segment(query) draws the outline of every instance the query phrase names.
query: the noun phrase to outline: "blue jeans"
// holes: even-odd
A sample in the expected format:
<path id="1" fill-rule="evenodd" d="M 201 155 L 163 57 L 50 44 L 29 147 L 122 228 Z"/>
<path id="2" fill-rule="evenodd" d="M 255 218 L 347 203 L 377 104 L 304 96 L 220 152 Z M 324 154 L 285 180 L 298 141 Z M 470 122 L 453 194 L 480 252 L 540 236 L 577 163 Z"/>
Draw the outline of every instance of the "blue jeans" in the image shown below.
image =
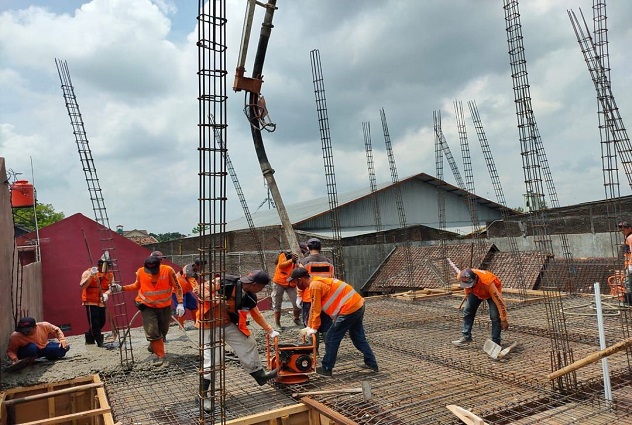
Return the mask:
<path id="1" fill-rule="evenodd" d="M 198 310 L 198 303 L 195 297 L 192 292 L 188 292 L 183 294 L 183 306 L 188 310 Z M 177 307 L 177 299 L 176 295 L 172 292 L 172 310 L 174 314 Z"/>
<path id="2" fill-rule="evenodd" d="M 483 301 L 473 294 L 471 292 L 467 298 L 464 309 L 463 314 L 464 315 L 462 333 L 464 337 L 472 339 L 472 335 L 471 333 L 476 313 L 479 306 Z M 489 308 L 491 323 L 491 340 L 497 344 L 501 344 L 501 332 L 500 315 L 496 305 L 490 297 L 487 301 Z"/>
<path id="3" fill-rule="evenodd" d="M 326 370 L 332 370 L 335 364 L 340 343 L 347 332 L 349 332 L 349 336 L 353 344 L 364 356 L 364 363 L 371 367 L 378 367 L 377 362 L 374 354 L 366 338 L 363 323 L 363 318 L 365 309 L 363 305 L 359 310 L 348 315 L 342 315 L 337 317 L 327 332 L 325 354 L 322 360 L 322 367 Z"/>
<path id="4" fill-rule="evenodd" d="M 18 349 L 18 359 L 22 359 L 32 357 L 38 358 L 43 356 L 49 360 L 55 360 L 64 357 L 70 347 L 68 346 L 66 349 L 62 348 L 59 342 L 49 342 L 43 349 L 39 349 L 35 343 L 30 343 L 27 345 Z"/>

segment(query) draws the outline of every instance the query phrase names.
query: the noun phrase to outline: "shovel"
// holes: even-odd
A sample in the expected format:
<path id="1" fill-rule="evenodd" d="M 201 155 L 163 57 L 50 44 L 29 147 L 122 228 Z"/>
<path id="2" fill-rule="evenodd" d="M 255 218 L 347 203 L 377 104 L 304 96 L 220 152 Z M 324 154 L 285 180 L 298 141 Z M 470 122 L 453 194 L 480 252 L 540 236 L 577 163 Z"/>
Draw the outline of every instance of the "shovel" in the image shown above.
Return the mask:
<path id="1" fill-rule="evenodd" d="M 504 358 L 508 355 L 511 350 L 517 346 L 517 342 L 512 343 L 512 344 L 504 349 L 498 344 L 495 343 L 489 339 L 487 339 L 484 345 L 483 350 L 494 360 L 500 360 Z"/>

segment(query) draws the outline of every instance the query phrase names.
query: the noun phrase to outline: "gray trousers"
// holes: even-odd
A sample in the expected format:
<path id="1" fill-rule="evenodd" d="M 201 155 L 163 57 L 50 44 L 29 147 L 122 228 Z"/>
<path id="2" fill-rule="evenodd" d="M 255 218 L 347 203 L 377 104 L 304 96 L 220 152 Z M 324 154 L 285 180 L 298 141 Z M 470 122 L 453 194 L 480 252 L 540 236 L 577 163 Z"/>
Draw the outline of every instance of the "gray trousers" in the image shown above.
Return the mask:
<path id="1" fill-rule="evenodd" d="M 248 373 L 252 373 L 262 369 L 262 364 L 254 337 L 248 337 L 237 328 L 236 324 L 230 323 L 224 327 L 225 335 L 224 334 L 225 341 L 233 350 L 238 358 L 243 369 Z M 204 379 L 211 380 L 211 374 L 212 366 L 219 366 L 220 352 L 220 346 L 216 346 L 214 355 L 215 365 L 213 364 L 212 353 L 213 349 L 209 347 L 205 348 L 203 355 L 204 359 L 204 369 L 209 372 L 204 374 Z M 205 341 L 211 341 L 211 329 L 205 329 L 204 337 Z"/>

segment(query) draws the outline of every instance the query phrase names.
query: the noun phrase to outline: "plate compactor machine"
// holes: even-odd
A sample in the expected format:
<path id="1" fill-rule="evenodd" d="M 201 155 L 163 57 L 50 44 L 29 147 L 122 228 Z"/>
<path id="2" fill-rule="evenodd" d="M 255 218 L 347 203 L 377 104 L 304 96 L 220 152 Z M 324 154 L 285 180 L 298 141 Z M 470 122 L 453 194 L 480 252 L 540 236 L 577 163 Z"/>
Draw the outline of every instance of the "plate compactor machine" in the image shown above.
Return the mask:
<path id="1" fill-rule="evenodd" d="M 317 356 L 316 339 L 317 335 L 314 334 L 309 337 L 309 342 L 303 336 L 303 342 L 299 344 L 280 344 L 277 336 L 273 338 L 266 336 L 266 344 L 267 364 L 268 370 L 278 369 L 278 374 L 275 379 L 277 383 L 286 384 L 295 384 L 308 382 L 310 373 L 315 373 Z"/>

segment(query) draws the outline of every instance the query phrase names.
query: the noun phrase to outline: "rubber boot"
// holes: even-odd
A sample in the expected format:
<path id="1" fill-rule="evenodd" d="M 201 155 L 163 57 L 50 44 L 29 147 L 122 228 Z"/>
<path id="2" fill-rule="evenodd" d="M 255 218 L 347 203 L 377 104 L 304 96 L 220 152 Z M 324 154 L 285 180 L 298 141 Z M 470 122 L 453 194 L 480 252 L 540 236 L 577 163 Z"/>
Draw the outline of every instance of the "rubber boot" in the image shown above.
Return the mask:
<path id="1" fill-rule="evenodd" d="M 260 386 L 264 385 L 266 382 L 277 377 L 277 375 L 278 371 L 276 369 L 272 371 L 268 372 L 262 369 L 261 369 L 257 371 L 249 374 L 256 380 L 256 381 Z"/>
<path id="2" fill-rule="evenodd" d="M 99 333 L 100 334 L 94 335 L 94 340 L 96 343 L 98 347 L 103 347 L 104 338 L 103 334 Z"/>
<path id="3" fill-rule="evenodd" d="M 95 344 L 95 339 L 91 332 L 89 331 L 88 331 L 84 333 L 85 339 L 85 344 L 87 345 L 91 345 Z"/>
<path id="4" fill-rule="evenodd" d="M 632 293 L 625 293 L 624 301 L 624 305 L 628 306 L 632 306 Z"/>
<path id="5" fill-rule="evenodd" d="M 301 309 L 299 308 L 295 308 L 293 309 L 294 319 L 294 324 L 298 326 L 302 326 L 303 324 L 301 320 L 300 319 Z"/>
<path id="6" fill-rule="evenodd" d="M 283 330 L 283 328 L 280 323 L 281 314 L 280 310 L 279 312 L 274 312 L 274 318 L 275 324 L 279 330 Z"/>
<path id="7" fill-rule="evenodd" d="M 211 381 L 204 378 L 203 382 L 203 386 L 202 391 L 205 397 L 203 401 L 203 410 L 207 413 L 211 413 L 213 409 L 212 408 L 212 402 L 210 398 L 209 397 L 208 390 L 210 386 Z"/>

